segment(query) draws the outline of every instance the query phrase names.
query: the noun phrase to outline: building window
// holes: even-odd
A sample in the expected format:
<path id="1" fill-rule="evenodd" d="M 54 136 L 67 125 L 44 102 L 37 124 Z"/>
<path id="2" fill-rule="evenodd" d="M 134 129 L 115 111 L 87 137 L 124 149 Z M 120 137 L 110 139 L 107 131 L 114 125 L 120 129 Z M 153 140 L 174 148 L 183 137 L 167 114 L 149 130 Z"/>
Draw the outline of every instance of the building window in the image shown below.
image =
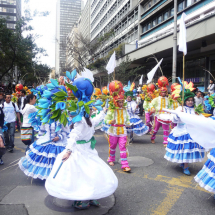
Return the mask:
<path id="1" fill-rule="evenodd" d="M 179 4 L 178 5 L 178 12 L 182 11 L 184 8 L 184 1 L 183 1 Z"/>
<path id="2" fill-rule="evenodd" d="M 152 5 L 152 1 L 149 1 L 148 3 L 148 7 L 149 9 Z"/>
<path id="3" fill-rule="evenodd" d="M 186 7 L 190 6 L 192 4 L 192 0 L 186 0 Z"/>
<path id="4" fill-rule="evenodd" d="M 164 13 L 164 20 L 168 19 L 169 15 L 169 12 L 168 11 Z"/>
<path id="5" fill-rule="evenodd" d="M 147 31 L 147 27 L 146 24 L 143 28 L 142 33 L 143 31 L 143 33 Z"/>
<path id="6" fill-rule="evenodd" d="M 147 27 L 148 31 L 151 27 L 151 23 L 148 23 L 148 29 Z"/>
<path id="7" fill-rule="evenodd" d="M 156 19 L 152 21 L 152 26 L 153 28 L 156 24 Z"/>
<path id="8" fill-rule="evenodd" d="M 162 16 L 159 16 L 157 20 L 157 24 L 160 24 L 162 21 Z"/>
<path id="9" fill-rule="evenodd" d="M 170 11 L 170 16 L 174 16 L 174 9 L 173 7 Z"/>

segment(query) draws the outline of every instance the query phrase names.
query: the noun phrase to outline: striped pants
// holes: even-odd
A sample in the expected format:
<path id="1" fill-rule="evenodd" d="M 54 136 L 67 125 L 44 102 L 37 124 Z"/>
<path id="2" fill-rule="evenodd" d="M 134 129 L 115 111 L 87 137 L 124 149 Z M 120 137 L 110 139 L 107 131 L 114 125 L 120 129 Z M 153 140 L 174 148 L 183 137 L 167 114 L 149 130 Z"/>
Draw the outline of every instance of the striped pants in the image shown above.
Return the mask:
<path id="1" fill-rule="evenodd" d="M 110 162 L 114 162 L 115 160 L 115 155 L 117 143 L 119 144 L 120 154 L 122 168 L 129 167 L 128 163 L 127 158 L 126 148 L 127 136 L 119 137 L 109 135 L 109 156 L 107 161 Z"/>

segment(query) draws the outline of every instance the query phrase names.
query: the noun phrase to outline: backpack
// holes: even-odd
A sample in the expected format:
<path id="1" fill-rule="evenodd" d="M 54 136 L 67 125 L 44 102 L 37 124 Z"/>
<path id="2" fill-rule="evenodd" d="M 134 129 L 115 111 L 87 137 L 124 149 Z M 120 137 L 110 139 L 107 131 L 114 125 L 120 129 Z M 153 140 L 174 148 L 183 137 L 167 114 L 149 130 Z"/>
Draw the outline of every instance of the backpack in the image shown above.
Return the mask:
<path id="1" fill-rule="evenodd" d="M 14 108 L 14 112 L 16 113 L 16 109 L 15 104 L 13 101 L 12 104 Z M 4 105 L 5 101 L 2 105 L 2 112 L 4 108 Z"/>

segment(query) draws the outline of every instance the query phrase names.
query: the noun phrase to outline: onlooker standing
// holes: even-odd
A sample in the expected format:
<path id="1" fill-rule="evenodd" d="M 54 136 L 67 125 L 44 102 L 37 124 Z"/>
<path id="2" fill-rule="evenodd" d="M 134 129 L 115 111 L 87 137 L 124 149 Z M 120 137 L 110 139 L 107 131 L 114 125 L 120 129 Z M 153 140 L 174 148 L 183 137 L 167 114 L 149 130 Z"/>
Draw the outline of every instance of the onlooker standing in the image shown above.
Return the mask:
<path id="1" fill-rule="evenodd" d="M 24 101 L 26 96 L 26 91 L 25 90 L 21 90 L 21 96 L 18 100 L 18 106 L 19 110 L 22 110 L 24 105 Z"/>
<path id="2" fill-rule="evenodd" d="M 25 137 L 24 140 L 22 138 L 23 143 L 28 146 L 27 147 L 26 152 L 29 148 L 29 145 L 34 142 L 34 131 L 31 125 L 31 123 L 29 123 L 29 114 L 30 114 L 37 111 L 37 108 L 34 106 L 36 102 L 36 96 L 32 94 L 29 94 L 25 99 L 23 109 L 19 111 L 22 113 L 23 117 L 23 122 L 21 130 L 21 137 L 23 136 Z"/>
<path id="3" fill-rule="evenodd" d="M 0 92 L 0 105 L 2 105 L 2 107 L 5 101 L 4 97 L 4 93 L 2 92 Z"/>
<path id="4" fill-rule="evenodd" d="M 198 106 L 200 104 L 204 105 L 203 104 L 202 92 L 198 91 L 200 92 L 197 92 L 196 96 L 194 97 L 195 101 L 195 105 Z"/>
<path id="5" fill-rule="evenodd" d="M 213 80 L 210 80 L 210 83 L 207 89 L 209 90 L 207 91 L 211 94 L 213 94 L 215 89 L 215 85 Z"/>
<path id="6" fill-rule="evenodd" d="M 0 105 L 0 135 L 3 135 L 3 131 L 2 131 L 4 124 L 4 116 L 3 107 L 4 103 L 1 107 Z"/>
<path id="7" fill-rule="evenodd" d="M 18 102 L 17 102 L 19 110 L 22 110 L 24 106 L 24 101 L 26 97 L 26 92 L 23 88 L 23 90 L 21 90 L 21 97 L 18 98 Z M 23 117 L 21 112 L 20 111 L 20 117 L 22 123 L 23 121 Z M 18 123 L 17 122 L 17 127 L 18 131 L 20 131 L 20 127 Z"/>
<path id="8" fill-rule="evenodd" d="M 16 117 L 17 115 L 19 125 L 21 125 L 20 115 L 19 110 L 17 106 L 17 105 L 12 102 L 11 101 L 11 96 L 10 94 L 6 94 L 6 102 L 4 102 L 3 113 L 4 111 L 5 119 L 3 119 L 7 122 L 6 127 L 7 125 L 8 129 L 5 133 L 5 145 L 9 152 L 13 152 L 14 144 L 15 125 Z"/>
<path id="9" fill-rule="evenodd" d="M 3 165 L 4 163 L 2 159 L 2 156 L 5 154 L 6 150 L 4 144 L 4 139 L 2 135 L 0 133 L 0 165 Z"/>

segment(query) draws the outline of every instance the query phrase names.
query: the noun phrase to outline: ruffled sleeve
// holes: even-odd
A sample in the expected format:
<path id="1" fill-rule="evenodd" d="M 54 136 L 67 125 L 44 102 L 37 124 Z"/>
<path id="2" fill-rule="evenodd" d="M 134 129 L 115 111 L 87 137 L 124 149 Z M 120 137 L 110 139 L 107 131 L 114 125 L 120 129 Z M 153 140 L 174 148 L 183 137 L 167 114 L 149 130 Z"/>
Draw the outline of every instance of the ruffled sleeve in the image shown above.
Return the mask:
<path id="1" fill-rule="evenodd" d="M 61 130 L 60 134 L 58 134 L 59 138 L 62 140 L 69 138 L 70 130 L 68 125 L 67 123 L 66 127 L 63 126 Z"/>
<path id="2" fill-rule="evenodd" d="M 114 111 L 108 110 L 107 114 L 104 120 L 105 123 L 107 124 L 111 124 L 111 121 L 114 120 Z"/>
<path id="3" fill-rule="evenodd" d="M 151 108 L 149 109 L 154 108 L 157 112 L 158 110 L 158 99 L 159 97 L 156 98 L 151 101 L 153 102 L 151 102 L 149 107 Z"/>
<path id="4" fill-rule="evenodd" d="M 178 116 L 179 115 L 173 114 L 171 114 L 172 118 L 172 122 L 175 123 L 182 123 L 182 122 Z M 182 108 L 183 107 L 178 107 L 176 110 L 176 111 L 181 112 Z"/>
<path id="5" fill-rule="evenodd" d="M 46 132 L 45 124 L 43 125 L 42 126 L 41 124 L 40 129 L 38 133 L 38 136 L 43 136 Z"/>
<path id="6" fill-rule="evenodd" d="M 84 127 L 82 122 L 76 122 L 73 129 L 72 130 L 69 135 L 69 137 L 67 141 L 67 145 L 66 148 L 67 149 L 73 150 L 74 149 L 76 145 L 76 141 L 79 140 L 81 140 L 84 132 Z"/>

